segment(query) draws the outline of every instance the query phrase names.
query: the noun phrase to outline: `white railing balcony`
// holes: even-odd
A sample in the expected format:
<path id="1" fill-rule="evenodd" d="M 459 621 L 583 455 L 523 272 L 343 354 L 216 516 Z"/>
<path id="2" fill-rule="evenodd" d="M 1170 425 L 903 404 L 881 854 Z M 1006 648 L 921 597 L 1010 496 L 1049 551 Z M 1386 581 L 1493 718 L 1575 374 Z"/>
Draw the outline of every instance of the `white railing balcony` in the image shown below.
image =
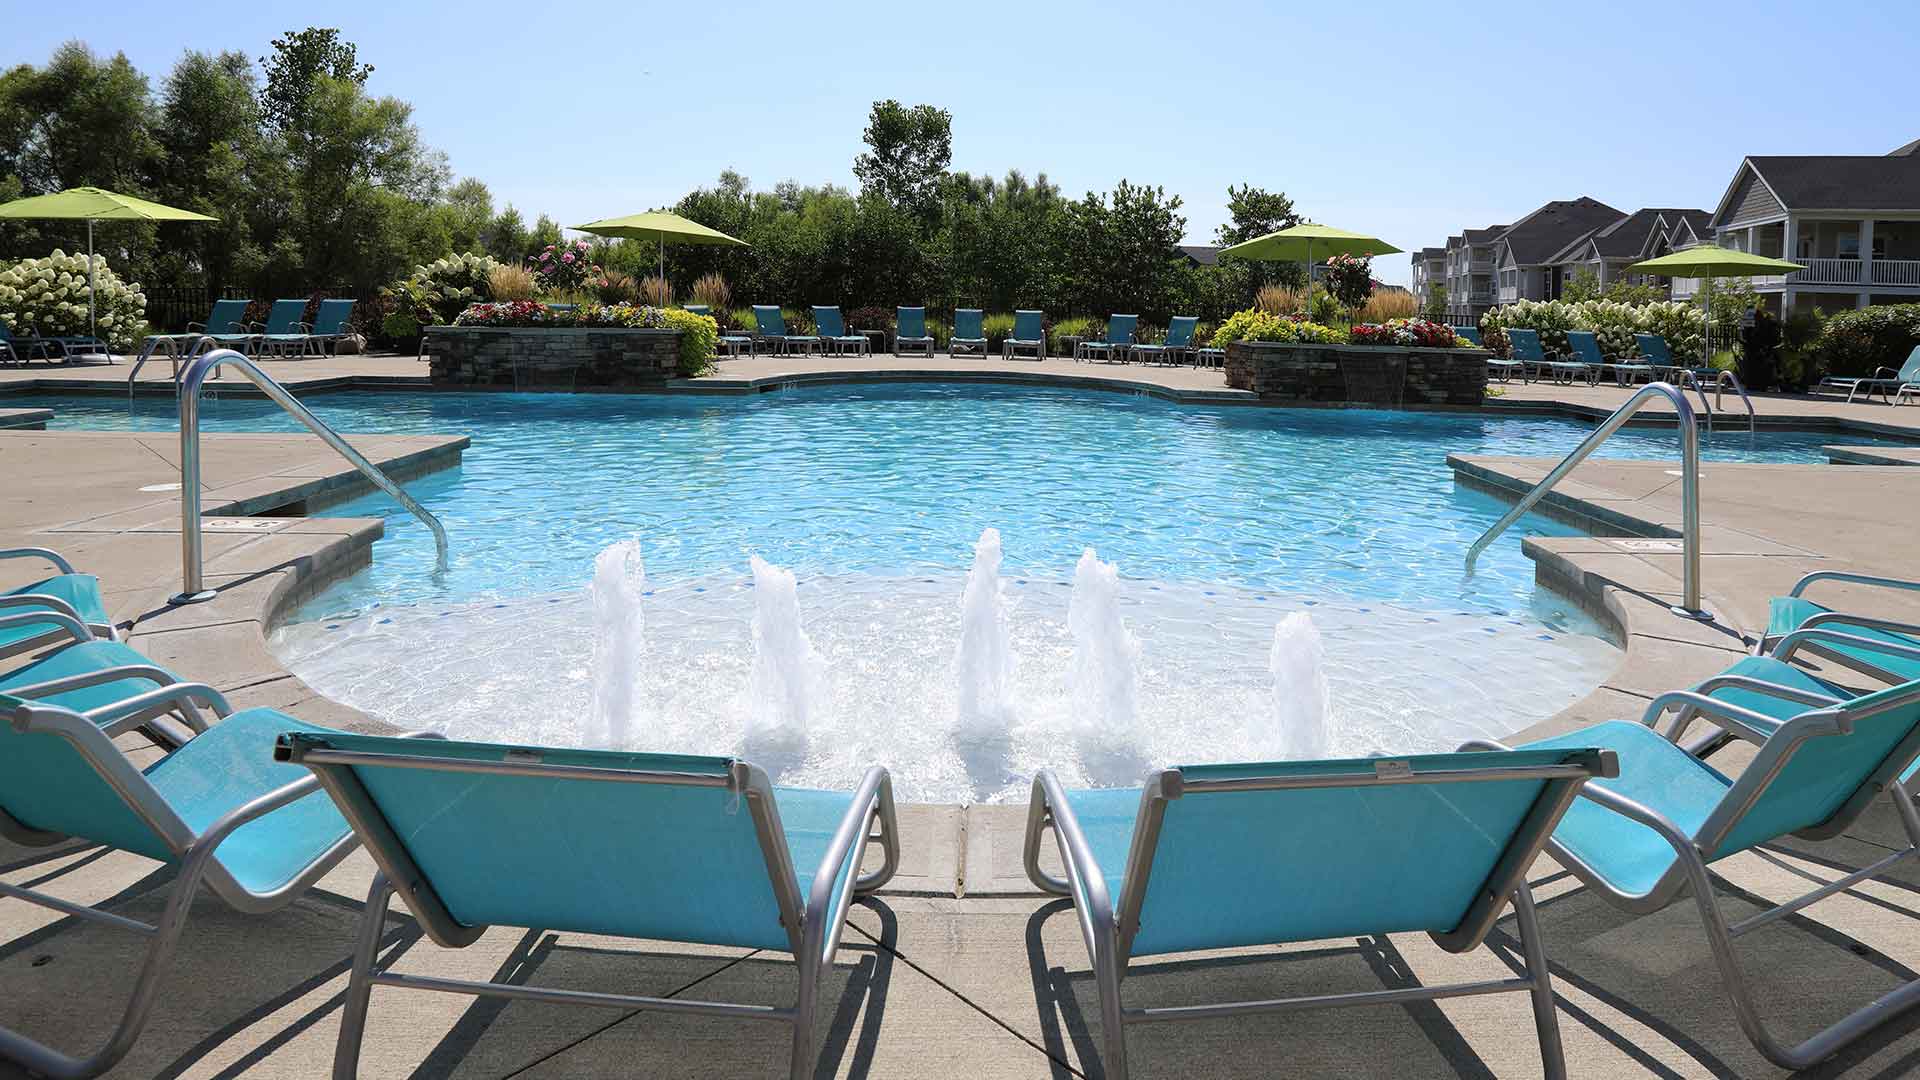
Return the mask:
<path id="1" fill-rule="evenodd" d="M 1519 299 L 1519 288 L 1516 286 L 1502 286 L 1498 291 L 1499 301 L 1504 304 L 1509 303 L 1513 303 Z"/>
<path id="2" fill-rule="evenodd" d="M 1670 296 L 1674 300 L 1685 300 L 1690 299 L 1698 294 L 1700 287 L 1700 278 L 1679 278 L 1672 278 Z"/>
<path id="3" fill-rule="evenodd" d="M 1793 275 L 1795 284 L 1831 284 L 1856 285 L 1864 283 L 1863 264 L 1859 258 L 1796 258 L 1789 260 L 1801 264 L 1805 269 Z M 1754 282 L 1756 286 L 1762 285 L 1764 279 L 1755 278 Z M 1776 278 L 1771 283 L 1778 284 L 1781 279 Z"/>
<path id="4" fill-rule="evenodd" d="M 1877 258 L 1870 262 L 1872 284 L 1877 285 L 1920 288 L 1920 260 L 1903 259 L 1899 260 Z"/>

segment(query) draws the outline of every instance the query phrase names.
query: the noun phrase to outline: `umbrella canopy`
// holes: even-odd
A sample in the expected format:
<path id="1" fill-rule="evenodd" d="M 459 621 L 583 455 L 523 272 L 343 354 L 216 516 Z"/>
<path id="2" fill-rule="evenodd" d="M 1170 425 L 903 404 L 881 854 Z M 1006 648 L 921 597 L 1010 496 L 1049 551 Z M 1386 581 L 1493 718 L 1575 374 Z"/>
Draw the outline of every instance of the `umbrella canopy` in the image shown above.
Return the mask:
<path id="1" fill-rule="evenodd" d="M 1221 249 L 1219 254 L 1262 261 L 1302 261 L 1308 285 L 1307 294 L 1311 295 L 1311 266 L 1316 256 L 1324 258 L 1339 254 L 1372 256 L 1397 253 L 1402 250 L 1380 239 L 1322 225 L 1300 224 Z"/>
<path id="2" fill-rule="evenodd" d="M 90 335 L 97 337 L 95 322 L 93 222 L 98 221 L 213 221 L 217 218 L 171 207 L 94 187 L 79 187 L 56 193 L 20 199 L 0 205 L 0 219 L 31 220 L 85 220 L 88 224 L 88 278 Z"/>
<path id="3" fill-rule="evenodd" d="M 1714 277 L 1747 277 L 1791 273 L 1804 269 L 1799 263 L 1711 245 L 1700 245 L 1629 265 L 1629 271 L 1673 277 L 1697 277 L 1703 279 L 1701 292 L 1704 322 L 1708 332 L 1703 333 L 1702 369 L 1710 367 L 1712 354 L 1710 302 Z"/>
<path id="4" fill-rule="evenodd" d="M 749 246 L 743 241 L 670 212 L 653 211 L 593 222 L 572 228 L 578 231 L 606 237 L 642 240 L 653 239 L 658 247 L 659 273 L 664 281 L 664 244 L 669 242 L 702 245 L 726 245 Z"/>

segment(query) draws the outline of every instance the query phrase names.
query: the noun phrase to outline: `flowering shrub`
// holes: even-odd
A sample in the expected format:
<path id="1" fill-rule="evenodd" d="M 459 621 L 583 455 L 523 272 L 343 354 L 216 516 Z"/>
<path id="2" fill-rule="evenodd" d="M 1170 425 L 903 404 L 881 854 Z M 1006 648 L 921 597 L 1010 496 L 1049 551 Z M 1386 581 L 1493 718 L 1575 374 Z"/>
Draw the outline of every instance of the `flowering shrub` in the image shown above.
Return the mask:
<path id="1" fill-rule="evenodd" d="M 529 257 L 528 264 L 542 288 L 549 290 L 595 288 L 604 276 L 602 268 L 592 262 L 590 245 L 583 240 L 547 245 L 541 252 Z"/>
<path id="2" fill-rule="evenodd" d="M 1373 290 L 1373 284 L 1369 258 L 1343 254 L 1338 254 L 1327 261 L 1323 283 L 1328 293 L 1343 306 L 1349 309 L 1357 308 L 1366 303 Z"/>
<path id="3" fill-rule="evenodd" d="M 683 377 L 696 377 L 713 371 L 719 333 L 717 321 L 713 317 L 694 314 L 683 309 L 665 309 L 660 312 L 666 327 L 681 331 L 679 373 Z"/>
<path id="4" fill-rule="evenodd" d="M 1350 332 L 1350 341 L 1354 344 L 1416 346 L 1435 348 L 1456 348 L 1456 338 L 1450 326 L 1422 319 L 1391 319 L 1386 324 L 1364 324 L 1354 326 Z"/>
<path id="5" fill-rule="evenodd" d="M 380 290 L 383 300 L 390 302 L 392 310 L 383 316 L 381 325 L 383 334 L 403 347 L 418 337 L 422 326 L 449 323 L 470 304 L 492 297 L 492 276 L 503 265 L 485 254 L 456 254 L 416 267 L 411 275 Z"/>
<path id="6" fill-rule="evenodd" d="M 1593 330 L 1604 355 L 1611 361 L 1639 355 L 1634 333 L 1654 333 L 1665 339 L 1674 358 L 1698 356 L 1703 346 L 1704 320 L 1698 308 L 1683 302 L 1659 301 L 1635 305 L 1602 299 L 1583 301 L 1520 301 L 1488 312 L 1480 321 L 1486 346 L 1502 355 L 1508 355 L 1506 328 L 1536 329 L 1547 354 L 1567 351 L 1566 331 L 1576 329 Z"/>
<path id="7" fill-rule="evenodd" d="M 84 255 L 68 255 L 57 248 L 49 257 L 26 260 L 0 271 L 0 317 L 13 333 L 49 336 L 80 336 L 89 334 L 88 261 Z M 94 263 L 95 323 L 98 335 L 116 349 L 131 349 L 146 333 L 145 313 L 146 299 L 138 283 L 126 284 L 99 258 Z"/>
<path id="8" fill-rule="evenodd" d="M 1228 318 L 1213 335 L 1212 347 L 1223 348 L 1234 341 L 1255 341 L 1289 343 L 1339 344 L 1347 340 L 1344 331 L 1327 325 L 1274 314 L 1257 308 L 1239 311 Z"/>

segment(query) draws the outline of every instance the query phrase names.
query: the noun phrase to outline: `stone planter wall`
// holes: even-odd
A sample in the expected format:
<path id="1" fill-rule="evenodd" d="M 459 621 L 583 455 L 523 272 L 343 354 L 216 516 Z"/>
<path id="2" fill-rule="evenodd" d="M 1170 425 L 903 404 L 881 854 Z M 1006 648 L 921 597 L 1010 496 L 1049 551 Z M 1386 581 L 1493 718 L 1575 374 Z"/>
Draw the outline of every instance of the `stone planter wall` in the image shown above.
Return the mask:
<path id="1" fill-rule="evenodd" d="M 1388 407 L 1419 406 L 1479 406 L 1483 401 L 1487 379 L 1485 350 L 1440 348 L 1236 342 L 1228 346 L 1224 372 L 1229 388 L 1256 392 L 1265 401 Z"/>
<path id="2" fill-rule="evenodd" d="M 671 329 L 483 328 L 437 326 L 428 328 L 431 381 L 436 385 L 526 390 L 637 389 L 660 388 L 678 373 L 680 331 Z"/>

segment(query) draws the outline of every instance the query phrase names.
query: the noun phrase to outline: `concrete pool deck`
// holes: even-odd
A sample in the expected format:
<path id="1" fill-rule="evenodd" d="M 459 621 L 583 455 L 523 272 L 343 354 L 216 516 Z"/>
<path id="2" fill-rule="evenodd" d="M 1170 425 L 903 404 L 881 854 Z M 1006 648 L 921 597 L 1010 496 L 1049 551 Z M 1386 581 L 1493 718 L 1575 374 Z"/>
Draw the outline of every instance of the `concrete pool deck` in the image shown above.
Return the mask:
<path id="1" fill-rule="evenodd" d="M 0 546 L 54 546 L 103 579 L 132 643 L 162 663 L 231 692 L 237 706 L 271 705 L 316 722 L 360 728 L 375 722 L 311 693 L 266 651 L 262 632 L 278 608 L 370 555 L 378 521 L 247 515 L 323 504 L 352 490 L 343 463 L 306 436 L 219 435 L 206 438 L 208 577 L 222 592 L 211 604 L 168 609 L 179 579 L 177 492 L 139 490 L 177 481 L 177 439 L 169 434 L 2 431 L 0 443 Z M 1098 1076 L 1098 1007 L 1070 908 L 1031 889 L 1020 869 L 1020 807 L 911 807 L 903 818 L 906 863 L 894 886 L 859 907 L 820 1005 L 821 1076 Z M 1725 668 L 1764 618 L 1766 600 L 1808 569 L 1846 567 L 1914 577 L 1912 536 L 1920 525 L 1920 470 L 1861 465 L 1707 465 L 1703 482 L 1704 585 L 1715 625 L 1676 619 L 1664 607 L 1678 592 L 1678 554 L 1658 540 L 1679 514 L 1671 463 L 1594 461 L 1576 471 L 1554 501 L 1557 512 L 1596 518 L 1630 536 L 1528 540 L 1544 578 L 1615 621 L 1627 645 L 1622 667 L 1592 695 L 1534 730 L 1560 730 L 1588 720 L 1636 716 L 1651 696 Z M 202 897 L 151 1027 L 114 1077 L 318 1077 L 329 1070 L 353 929 L 373 867 L 357 853 L 291 909 L 243 918 Z M 1634 920 L 1603 906 L 1545 860 L 1533 870 L 1572 1076 L 1777 1076 L 1740 1035 L 1688 906 Z M 363 1076 L 780 1076 L 786 1050 L 776 1027 L 377 991 Z M 1540 1070 L 1524 995 L 1140 1028 L 1129 1038 L 1138 1075 L 1532 1076 Z M 1890 884 L 1870 883 L 1742 940 L 1742 951 L 1775 1024 L 1798 1038 L 1920 970 L 1920 867 L 1907 865 Z M 782 956 L 496 929 L 462 952 L 432 947 L 402 917 L 388 924 L 400 971 L 783 1004 L 793 991 L 792 967 Z M 1487 950 L 1451 957 L 1420 934 L 1165 959 L 1128 981 L 1130 1004 L 1159 1004 L 1507 977 L 1515 960 L 1510 920 Z M 118 1009 L 136 940 L 12 901 L 0 904 L 0 1023 L 78 1050 L 98 1042 Z M 168 894 L 171 873 L 138 856 L 82 846 L 35 850 L 0 843 L 0 879 L 150 918 Z M 1879 803 L 1847 835 L 1818 844 L 1796 841 L 1718 865 L 1748 900 L 1784 897 L 1872 860 L 1899 842 L 1893 814 Z M 1920 1013 L 1898 1020 L 1813 1075 L 1892 1076 L 1920 1066 Z M 452 463 L 464 438 L 354 437 L 369 457 L 416 472 Z M 1457 462 L 1473 483 L 1508 487 L 1535 479 L 1551 462 L 1477 457 Z M 416 363 L 374 356 L 309 368 L 311 390 L 330 380 L 389 376 Z M 1920 610 L 1838 586 L 1817 596 L 1915 618 Z M 1854 403 L 1851 413 L 1920 424 L 1920 410 Z M 1619 403 L 1626 391 L 1578 387 L 1571 405 Z M 723 379 L 781 378 L 777 361 L 766 371 L 729 360 Z M 0 561 L 0 586 L 43 575 Z M 1813 401 L 1804 415 L 1826 417 L 1831 403 Z M 1130 378 L 1186 371 L 1132 368 Z"/>

